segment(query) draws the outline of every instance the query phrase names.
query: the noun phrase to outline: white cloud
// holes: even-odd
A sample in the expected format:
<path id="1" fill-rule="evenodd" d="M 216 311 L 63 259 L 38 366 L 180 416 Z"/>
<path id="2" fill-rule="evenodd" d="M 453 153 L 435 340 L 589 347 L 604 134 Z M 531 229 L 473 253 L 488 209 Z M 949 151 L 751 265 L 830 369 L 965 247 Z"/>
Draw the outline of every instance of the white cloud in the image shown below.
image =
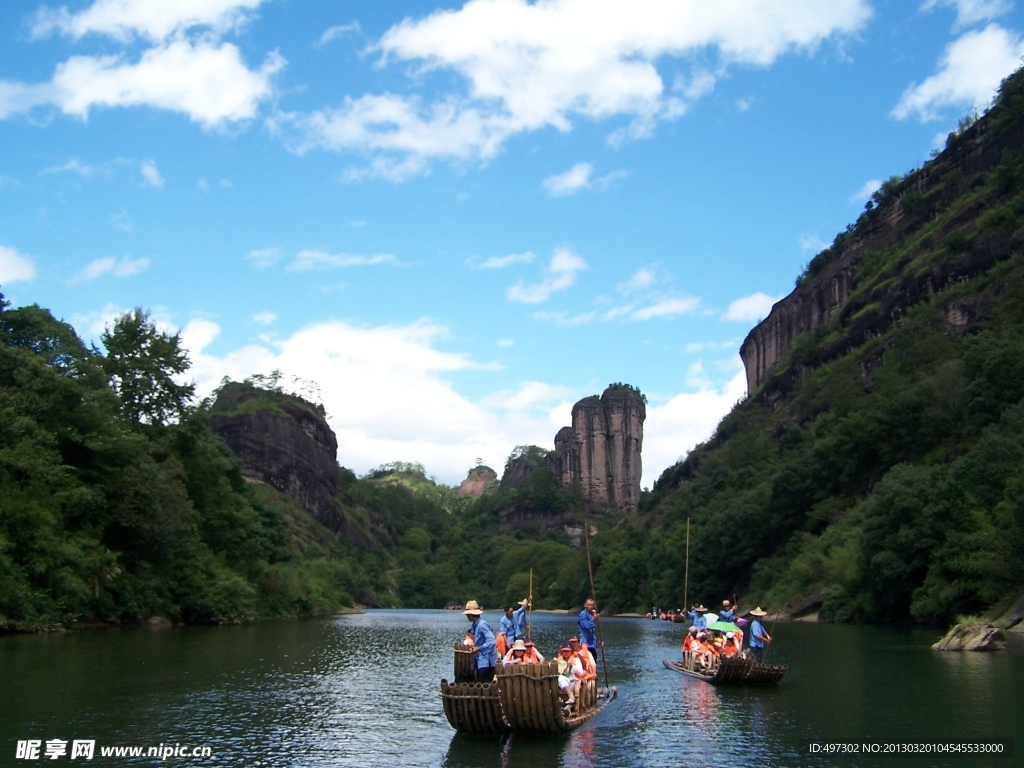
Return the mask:
<path id="1" fill-rule="evenodd" d="M 681 315 L 689 314 L 697 310 L 701 302 L 698 298 L 687 297 L 685 298 L 664 298 L 632 312 L 631 319 L 643 321 L 658 318 L 669 318 Z"/>
<path id="2" fill-rule="evenodd" d="M 504 256 L 493 256 L 481 261 L 476 257 L 472 257 L 466 260 L 466 264 L 472 267 L 483 269 L 501 269 L 522 263 L 528 263 L 534 260 L 535 256 L 531 251 L 517 254 L 511 254 Z"/>
<path id="3" fill-rule="evenodd" d="M 319 39 L 314 43 L 314 47 L 320 48 L 325 46 L 335 40 L 353 34 L 357 34 L 361 32 L 361 26 L 358 21 L 353 21 L 347 24 L 332 26 L 323 32 Z"/>
<path id="4" fill-rule="evenodd" d="M 954 29 L 960 29 L 982 21 L 988 21 L 1006 14 L 1012 9 L 1013 5 L 1009 0 L 925 0 L 921 7 L 922 12 L 929 12 L 940 6 L 953 7 L 957 12 L 957 16 Z"/>
<path id="5" fill-rule="evenodd" d="M 94 280 L 108 274 L 118 277 L 126 277 L 138 274 L 146 270 L 150 265 L 150 259 L 145 257 L 135 258 L 126 255 L 118 259 L 112 256 L 95 259 L 83 268 L 70 282 L 75 283 Z"/>
<path id="6" fill-rule="evenodd" d="M 938 72 L 919 84 L 912 84 L 903 94 L 891 114 L 900 121 L 914 115 L 922 121 L 938 119 L 940 111 L 946 108 L 983 107 L 989 104 L 1001 80 L 1017 68 L 1024 53 L 1024 41 L 1014 33 L 995 24 L 989 24 L 985 29 L 966 33 L 948 45 L 940 59 Z"/>
<path id="7" fill-rule="evenodd" d="M 768 316 L 772 307 L 782 297 L 774 297 L 762 292 L 758 292 L 748 296 L 732 301 L 723 316 L 723 320 L 744 322 L 759 321 Z"/>
<path id="8" fill-rule="evenodd" d="M 665 469 L 681 459 L 695 446 L 711 437 L 720 421 L 745 394 L 746 384 L 745 375 L 741 369 L 720 391 L 705 382 L 694 391 L 677 394 L 662 405 L 648 405 L 646 421 L 644 427 L 643 464 L 644 470 L 642 484 L 649 488 Z"/>
<path id="9" fill-rule="evenodd" d="M 882 184 L 881 180 L 875 179 L 868 179 L 859 190 L 849 197 L 849 203 L 864 203 L 869 199 L 881 188 Z M 826 244 L 822 244 L 819 248 L 824 246 Z"/>
<path id="10" fill-rule="evenodd" d="M 323 270 L 346 267 L 367 266 L 382 264 L 398 265 L 398 261 L 393 254 L 377 254 L 370 256 L 344 253 L 332 254 L 319 250 L 304 250 L 299 252 L 287 266 L 286 270 L 299 272 L 314 270 Z"/>
<path id="11" fill-rule="evenodd" d="M 278 319 L 277 315 L 269 311 L 266 311 L 253 315 L 252 320 L 256 323 L 262 325 L 269 325 L 274 323 Z"/>
<path id="12" fill-rule="evenodd" d="M 619 171 L 595 179 L 591 178 L 594 169 L 590 163 L 580 162 L 564 173 L 550 176 L 543 180 L 542 187 L 551 197 L 570 196 L 584 189 L 592 191 L 602 191 L 608 188 L 613 181 L 626 175 L 625 172 Z"/>
<path id="13" fill-rule="evenodd" d="M 272 246 L 271 248 L 257 249 L 252 250 L 244 257 L 249 261 L 258 269 L 263 269 L 268 268 L 277 264 L 281 257 L 281 249 Z"/>
<path id="14" fill-rule="evenodd" d="M 500 348 L 509 348 L 515 345 L 515 341 L 512 339 L 499 339 L 497 342 L 497 346 Z"/>
<path id="15" fill-rule="evenodd" d="M 516 390 L 496 393 L 477 403 L 458 393 L 445 376 L 453 372 L 483 367 L 462 354 L 437 350 L 437 343 L 447 334 L 444 328 L 424 320 L 404 326 L 358 327 L 334 320 L 311 325 L 280 341 L 254 344 L 216 355 L 205 351 L 220 331 L 216 323 L 196 318 L 182 330 L 182 338 L 193 362 L 191 373 L 201 397 L 211 392 L 225 375 L 237 381 L 253 373 L 267 373 L 276 370 L 317 383 L 339 443 L 338 462 L 361 473 L 392 460 L 420 461 L 444 483 L 458 484 L 479 456 L 492 466 L 501 467 L 513 447 L 519 444 L 551 445 L 556 429 L 569 422 L 568 388 L 527 381 Z"/>
<path id="16" fill-rule="evenodd" d="M 51 166 L 43 169 L 40 173 L 45 175 L 68 172 L 77 174 L 83 178 L 88 178 L 92 177 L 96 170 L 95 166 L 83 163 L 77 159 L 73 159 L 62 165 L 56 166 Z"/>
<path id="17" fill-rule="evenodd" d="M 100 336 L 106 328 L 111 327 L 117 319 L 127 311 L 113 303 L 108 303 L 103 309 L 83 314 L 76 314 L 72 316 L 70 322 L 83 338 L 95 338 Z"/>
<path id="18" fill-rule="evenodd" d="M 809 251 L 817 253 L 826 248 L 831 244 L 815 233 L 806 233 L 801 235 L 798 239 L 801 251 L 805 253 Z"/>
<path id="19" fill-rule="evenodd" d="M 717 78 L 732 64 L 766 66 L 790 52 L 812 52 L 827 39 L 855 34 L 873 14 L 867 0 L 791 0 L 785 3 L 684 3 L 672 0 L 590 2 L 586 0 L 470 0 L 457 10 L 439 10 L 422 19 L 407 19 L 389 29 L 375 46 L 384 63 L 411 62 L 416 79 L 435 71 L 446 77 L 456 73 L 462 86 L 431 102 L 392 93 L 347 98 L 339 107 L 306 114 L 280 114 L 272 126 L 294 130 L 288 145 L 299 153 L 314 148 L 369 153 L 369 166 L 352 176 L 379 176 L 397 181 L 425 171 L 432 160 L 488 161 L 511 135 L 550 127 L 567 132 L 578 118 L 597 120 L 623 116 L 632 122 L 616 136 L 649 136 L 656 121 L 674 119 L 684 112 L 689 102 L 711 91 Z M 716 61 L 667 89 L 656 66 L 661 59 L 697 56 Z"/>
<path id="20" fill-rule="evenodd" d="M 508 288 L 507 293 L 508 300 L 530 304 L 534 304 L 546 301 L 552 293 L 566 289 L 572 286 L 576 281 L 578 272 L 590 269 L 583 259 L 566 248 L 557 248 L 546 270 L 546 275 L 541 282 L 530 285 L 524 285 L 521 281 Z"/>
<path id="21" fill-rule="evenodd" d="M 147 185 L 156 188 L 162 188 L 164 185 L 164 180 L 157 167 L 155 161 L 145 161 L 141 164 L 140 171 Z"/>
<path id="22" fill-rule="evenodd" d="M 36 277 L 37 270 L 31 257 L 21 253 L 12 247 L 0 245 L 0 285 L 21 281 L 30 281 Z"/>
<path id="23" fill-rule="evenodd" d="M 627 294 L 646 289 L 652 286 L 656 279 L 656 271 L 654 266 L 648 266 L 640 269 L 628 280 L 618 284 L 617 289 L 619 292 Z"/>
<path id="24" fill-rule="evenodd" d="M 237 27 L 265 0 L 175 0 L 171 3 L 148 0 L 97 0 L 91 6 L 75 14 L 65 6 L 55 9 L 44 7 L 37 12 L 32 29 L 33 37 L 40 38 L 56 33 L 77 39 L 89 34 L 105 35 L 126 42 L 137 36 L 157 43 L 197 27 L 209 27 L 221 33 Z"/>

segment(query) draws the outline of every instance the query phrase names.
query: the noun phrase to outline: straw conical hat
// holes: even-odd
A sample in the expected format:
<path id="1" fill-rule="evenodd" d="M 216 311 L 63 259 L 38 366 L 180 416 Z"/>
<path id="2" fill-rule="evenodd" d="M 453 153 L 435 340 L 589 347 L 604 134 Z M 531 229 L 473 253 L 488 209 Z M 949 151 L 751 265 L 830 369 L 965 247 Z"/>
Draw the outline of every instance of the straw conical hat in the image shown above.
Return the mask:
<path id="1" fill-rule="evenodd" d="M 473 600 L 470 600 L 466 603 L 465 610 L 462 612 L 466 615 L 475 615 L 477 616 L 482 615 L 483 611 L 477 601 Z"/>
<path id="2" fill-rule="evenodd" d="M 766 616 L 767 612 L 763 610 L 759 606 L 749 612 L 750 615 L 760 617 Z"/>

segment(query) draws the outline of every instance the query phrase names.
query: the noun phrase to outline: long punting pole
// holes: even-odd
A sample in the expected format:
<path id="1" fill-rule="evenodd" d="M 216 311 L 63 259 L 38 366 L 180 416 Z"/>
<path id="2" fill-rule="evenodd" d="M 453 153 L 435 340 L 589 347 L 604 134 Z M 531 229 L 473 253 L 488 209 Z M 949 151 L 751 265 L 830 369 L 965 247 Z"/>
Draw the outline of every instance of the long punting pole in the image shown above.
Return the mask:
<path id="1" fill-rule="evenodd" d="M 588 569 L 593 601 L 596 609 L 596 594 L 590 554 L 589 537 L 586 523 L 584 523 L 584 534 L 586 546 Z M 608 683 L 607 668 L 600 622 L 598 616 L 596 624 L 597 628 L 602 667 L 605 680 L 605 687 L 607 691 L 611 689 Z"/>
<path id="2" fill-rule="evenodd" d="M 687 520 L 686 535 L 686 551 L 685 564 L 684 587 L 684 593 L 683 610 L 688 613 L 689 609 L 688 596 L 688 573 L 689 551 L 690 520 L 688 516 Z"/>
<path id="3" fill-rule="evenodd" d="M 532 567 L 530 570 L 530 581 L 528 601 L 528 624 L 527 628 L 528 634 L 528 639 L 532 641 L 532 584 L 533 580 Z"/>
<path id="4" fill-rule="evenodd" d="M 771 630 L 768 635 L 773 639 L 766 646 L 763 658 L 765 662 L 766 662 L 774 637 L 775 626 L 778 619 L 779 611 L 777 610 L 775 615 L 773 619 Z"/>

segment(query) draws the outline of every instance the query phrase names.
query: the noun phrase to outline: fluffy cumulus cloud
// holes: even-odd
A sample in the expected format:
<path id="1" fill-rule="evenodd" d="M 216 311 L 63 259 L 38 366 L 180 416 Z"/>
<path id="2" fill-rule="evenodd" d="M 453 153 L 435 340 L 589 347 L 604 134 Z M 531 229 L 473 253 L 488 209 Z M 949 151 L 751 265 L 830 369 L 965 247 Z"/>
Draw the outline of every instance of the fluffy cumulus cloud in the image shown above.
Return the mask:
<path id="1" fill-rule="evenodd" d="M 35 265 L 31 257 L 21 253 L 13 247 L 0 245 L 0 285 L 21 281 L 33 280 L 37 273 Z"/>
<path id="2" fill-rule="evenodd" d="M 688 375 L 690 384 L 696 384 L 692 391 L 677 394 L 660 405 L 648 405 L 644 428 L 643 461 L 643 486 L 651 487 L 664 469 L 682 459 L 689 450 L 712 435 L 719 422 L 737 402 L 745 396 L 746 386 L 745 373 L 740 369 L 723 388 L 717 389 L 692 369 Z"/>
<path id="3" fill-rule="evenodd" d="M 92 109 L 143 106 L 182 113 L 207 128 L 254 118 L 260 104 L 273 93 L 272 77 L 286 64 L 277 52 L 268 53 L 262 65 L 254 70 L 245 63 L 237 46 L 220 40 L 219 35 L 245 21 L 262 0 L 182 0 L 172 3 L 143 0 L 99 0 L 75 14 L 64 7 L 39 11 L 32 32 L 37 39 L 57 32 L 76 40 L 88 35 L 101 35 L 126 44 L 137 38 L 150 44 L 137 59 L 122 51 L 99 55 L 76 55 L 57 65 L 50 82 L 28 83 L 0 80 L 0 119 L 41 106 L 54 106 L 66 114 L 86 119 Z"/>
<path id="4" fill-rule="evenodd" d="M 749 296 L 734 300 L 723 315 L 724 320 L 745 322 L 758 321 L 768 316 L 772 307 L 781 298 L 770 296 L 760 291 Z"/>
<path id="5" fill-rule="evenodd" d="M 882 181 L 877 179 L 868 179 L 857 192 L 850 196 L 849 203 L 864 203 L 872 197 L 882 186 Z M 825 247 L 826 243 L 818 248 Z"/>
<path id="6" fill-rule="evenodd" d="M 162 188 L 164 185 L 164 180 L 157 167 L 155 161 L 144 161 L 139 168 L 144 181 L 146 185 L 156 188 Z"/>
<path id="7" fill-rule="evenodd" d="M 566 248 L 558 248 L 555 252 L 545 271 L 543 279 L 536 283 L 526 284 L 521 281 L 508 288 L 507 295 L 509 300 L 522 303 L 533 304 L 541 303 L 547 300 L 551 294 L 571 287 L 576 281 L 579 272 L 589 269 L 588 265 L 582 258 Z"/>
<path id="8" fill-rule="evenodd" d="M 138 274 L 146 270 L 150 265 L 150 261 L 147 257 L 135 258 L 126 255 L 119 258 L 110 256 L 96 259 L 89 263 L 72 279 L 71 283 L 94 280 L 107 275 L 112 275 L 116 277 L 127 277 Z"/>
<path id="9" fill-rule="evenodd" d="M 1024 52 L 1024 40 L 1014 33 L 996 24 L 990 24 L 983 29 L 967 32 L 947 46 L 939 62 L 938 71 L 921 83 L 911 85 L 903 94 L 891 114 L 901 120 L 914 116 L 923 121 L 938 119 L 942 111 L 949 108 L 984 107 L 988 105 L 1001 81 L 1018 67 Z"/>
<path id="10" fill-rule="evenodd" d="M 192 371 L 200 396 L 211 392 L 225 375 L 238 380 L 255 373 L 267 373 L 280 368 L 287 380 L 294 377 L 317 383 L 332 427 L 338 436 L 340 463 L 361 473 L 391 460 L 420 461 L 443 482 L 459 483 L 478 456 L 498 468 L 515 445 L 527 443 L 550 445 L 557 429 L 567 423 L 574 393 L 565 388 L 527 381 L 515 390 L 498 392 L 478 403 L 458 393 L 445 376 L 458 371 L 483 367 L 462 354 L 438 350 L 446 329 L 427 320 L 399 326 L 360 327 L 336 321 L 313 324 L 274 344 L 251 345 L 218 355 L 207 351 L 219 333 L 219 325 L 207 319 L 194 319 L 183 328 L 182 338 L 193 363 Z"/>
<path id="11" fill-rule="evenodd" d="M 406 94 L 370 94 L 348 99 L 336 107 L 305 114 L 280 114 L 274 125 L 292 129 L 291 148 L 301 152 L 315 147 L 365 152 L 372 158 L 365 173 L 398 180 L 425 170 L 432 159 L 487 161 L 512 135 L 548 127 L 567 132 L 578 118 L 597 120 L 619 117 L 629 124 L 615 136 L 647 136 L 658 120 L 678 118 L 693 100 L 711 91 L 717 78 L 732 64 L 767 66 L 789 51 L 812 51 L 828 39 L 857 33 L 872 15 L 868 0 L 791 0 L 785 3 L 749 3 L 736 0 L 708 3 L 673 0 L 538 0 L 471 0 L 458 9 L 437 11 L 424 18 L 404 20 L 387 31 L 374 47 L 384 63 L 413 64 L 417 78 L 432 71 L 457 75 L 462 86 L 430 102 Z M 705 62 L 667 87 L 656 65 L 667 57 Z"/>

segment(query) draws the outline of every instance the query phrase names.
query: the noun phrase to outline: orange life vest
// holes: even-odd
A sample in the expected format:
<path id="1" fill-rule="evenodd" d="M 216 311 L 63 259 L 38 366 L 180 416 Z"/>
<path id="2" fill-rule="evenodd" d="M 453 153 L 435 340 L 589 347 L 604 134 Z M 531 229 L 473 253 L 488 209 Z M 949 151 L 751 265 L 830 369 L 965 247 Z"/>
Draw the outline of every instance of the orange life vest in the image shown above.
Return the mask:
<path id="1" fill-rule="evenodd" d="M 508 650 L 508 646 L 507 639 L 504 633 L 498 632 L 496 639 L 496 646 L 499 657 L 504 657 Z"/>
<path id="2" fill-rule="evenodd" d="M 585 644 L 581 644 L 581 650 L 575 654 L 580 660 L 584 670 L 584 675 L 583 679 L 588 680 L 597 678 L 596 665 L 590 652 Z"/>

